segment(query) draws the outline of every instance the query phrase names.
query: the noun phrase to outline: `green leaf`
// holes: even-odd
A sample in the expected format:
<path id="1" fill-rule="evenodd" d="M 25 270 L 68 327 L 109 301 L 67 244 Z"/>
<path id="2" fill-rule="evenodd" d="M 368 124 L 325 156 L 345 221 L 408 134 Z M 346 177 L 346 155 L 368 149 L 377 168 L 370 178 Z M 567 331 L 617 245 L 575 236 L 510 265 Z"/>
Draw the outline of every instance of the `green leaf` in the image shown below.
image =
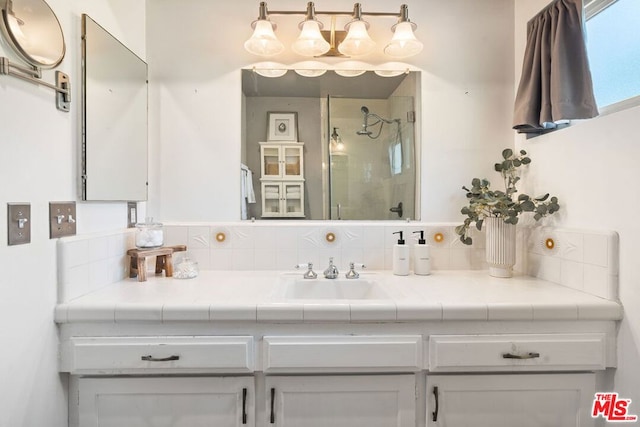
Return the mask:
<path id="1" fill-rule="evenodd" d="M 549 196 L 549 193 L 546 194 L 535 198 L 536 201 L 543 202 L 547 200 Z"/>
<path id="2" fill-rule="evenodd" d="M 527 154 L 525 150 L 520 150 L 520 154 L 523 156 Z"/>
<path id="3" fill-rule="evenodd" d="M 537 213 L 534 215 L 534 219 L 537 221 L 539 221 L 542 217 L 543 216 Z"/>
<path id="4" fill-rule="evenodd" d="M 467 215 L 471 212 L 469 208 L 465 206 L 461 210 L 461 214 L 466 215 Z"/>
<path id="5" fill-rule="evenodd" d="M 518 167 L 522 164 L 520 160 L 516 159 L 513 160 L 513 165 L 514 167 Z"/>
<path id="6" fill-rule="evenodd" d="M 481 219 L 476 222 L 476 227 L 478 231 L 479 229 L 479 232 L 482 228 L 483 222 L 483 220 Z"/>
<path id="7" fill-rule="evenodd" d="M 509 159 L 512 155 L 513 157 L 513 150 L 512 150 L 508 148 L 502 151 L 502 155 L 504 159 Z"/>
<path id="8" fill-rule="evenodd" d="M 480 181 L 481 183 L 480 179 L 476 178 L 473 178 L 472 182 L 472 186 L 475 187 L 481 186 L 480 185 Z"/>
<path id="9" fill-rule="evenodd" d="M 470 237 L 461 237 L 461 241 L 466 245 L 471 245 L 472 243 L 472 238 Z"/>
<path id="10" fill-rule="evenodd" d="M 455 230 L 456 234 L 460 235 L 464 235 L 466 230 L 466 229 L 465 225 L 459 225 L 455 227 Z"/>
<path id="11" fill-rule="evenodd" d="M 531 198 L 527 195 L 523 193 L 518 196 L 518 201 L 526 201 L 530 199 Z"/>
<path id="12" fill-rule="evenodd" d="M 525 200 L 521 205 L 522 210 L 526 212 L 533 212 L 535 209 L 535 204 L 530 200 Z"/>
<path id="13" fill-rule="evenodd" d="M 500 163 L 496 163 L 495 165 L 494 163 L 494 167 L 495 171 L 500 172 L 502 171 L 502 165 Z"/>
<path id="14" fill-rule="evenodd" d="M 526 165 L 531 163 L 531 159 L 529 157 L 525 157 L 521 159 L 522 164 Z"/>

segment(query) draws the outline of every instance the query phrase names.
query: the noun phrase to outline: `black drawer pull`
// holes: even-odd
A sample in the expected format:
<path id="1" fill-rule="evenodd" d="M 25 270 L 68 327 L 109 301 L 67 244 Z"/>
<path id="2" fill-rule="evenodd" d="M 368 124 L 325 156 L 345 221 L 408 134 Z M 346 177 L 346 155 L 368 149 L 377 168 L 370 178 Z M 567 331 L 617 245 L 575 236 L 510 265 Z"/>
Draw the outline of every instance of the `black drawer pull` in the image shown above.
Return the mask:
<path id="1" fill-rule="evenodd" d="M 246 409 L 247 397 L 247 388 L 243 388 L 242 393 L 242 424 L 247 424 L 247 413 Z"/>
<path id="2" fill-rule="evenodd" d="M 271 410 L 270 417 L 270 423 L 273 424 L 275 423 L 275 407 L 274 409 L 275 403 L 275 388 L 271 388 L 270 392 L 271 396 L 270 409 Z"/>
<path id="3" fill-rule="evenodd" d="M 502 354 L 502 358 L 507 359 L 531 359 L 538 358 L 540 357 L 540 353 L 534 352 L 530 352 L 526 354 L 516 354 L 508 353 Z"/>
<path id="4" fill-rule="evenodd" d="M 437 422 L 439 409 L 439 402 L 438 387 L 436 386 L 434 387 L 433 388 L 433 393 L 435 400 L 435 409 L 432 413 L 432 420 L 433 422 Z"/>
<path id="5" fill-rule="evenodd" d="M 180 359 L 180 355 L 174 355 L 163 358 L 157 358 L 150 355 L 146 355 L 148 356 L 141 356 L 141 360 L 144 361 L 159 362 L 172 361 L 176 361 Z"/>

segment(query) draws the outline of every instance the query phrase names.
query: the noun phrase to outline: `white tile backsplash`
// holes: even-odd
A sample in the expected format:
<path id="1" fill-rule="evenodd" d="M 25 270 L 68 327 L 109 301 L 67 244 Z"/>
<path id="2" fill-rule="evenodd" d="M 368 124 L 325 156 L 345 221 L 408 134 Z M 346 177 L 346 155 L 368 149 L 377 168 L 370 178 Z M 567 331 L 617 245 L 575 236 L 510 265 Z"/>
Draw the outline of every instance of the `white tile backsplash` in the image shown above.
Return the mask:
<path id="1" fill-rule="evenodd" d="M 371 270 L 391 270 L 393 249 L 398 237 L 393 232 L 402 230 L 407 244 L 411 247 L 416 244 L 418 236 L 414 231 L 425 230 L 425 239 L 430 246 L 432 270 L 450 270 L 486 269 L 484 255 L 485 244 L 484 233 L 474 229 L 472 235 L 474 242 L 472 246 L 462 245 L 454 231 L 456 224 L 343 222 L 329 223 L 262 222 L 207 224 L 165 224 L 164 233 L 166 245 L 186 244 L 189 256 L 198 262 L 200 270 L 276 270 L 291 271 L 297 263 L 312 262 L 319 275 L 326 267 L 331 256 L 341 272 L 348 270 L 348 262 L 364 263 Z M 539 227 L 520 227 L 518 235 L 518 260 L 517 269 L 531 275 L 608 299 L 617 299 L 618 273 L 618 237 L 616 233 Z M 58 240 L 58 273 L 60 302 L 67 301 L 127 277 L 129 260 L 126 251 L 135 246 L 135 230 L 127 229 L 115 232 L 65 238 Z M 553 239 L 554 246 L 551 250 L 544 243 L 549 238 Z M 329 232 L 336 236 L 335 241 L 330 242 L 325 238 Z M 219 232 L 224 234 L 224 242 L 215 238 Z"/>

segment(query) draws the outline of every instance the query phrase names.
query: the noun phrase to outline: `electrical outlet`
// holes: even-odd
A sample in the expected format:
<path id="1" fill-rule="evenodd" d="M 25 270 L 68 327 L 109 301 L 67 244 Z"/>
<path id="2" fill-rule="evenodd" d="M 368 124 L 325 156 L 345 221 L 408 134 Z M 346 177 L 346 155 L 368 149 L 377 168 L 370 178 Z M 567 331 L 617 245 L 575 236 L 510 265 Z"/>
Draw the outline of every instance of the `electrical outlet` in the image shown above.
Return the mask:
<path id="1" fill-rule="evenodd" d="M 74 235 L 76 234 L 76 206 L 75 202 L 50 202 L 49 205 L 50 238 L 56 238 Z"/>
<path id="2" fill-rule="evenodd" d="M 10 246 L 30 243 L 31 231 L 31 217 L 30 204 L 26 203 L 7 203 L 7 215 L 8 245 Z"/>
<path id="3" fill-rule="evenodd" d="M 128 224 L 128 228 L 134 228 L 136 223 L 137 223 L 137 202 L 127 202 L 127 212 Z"/>

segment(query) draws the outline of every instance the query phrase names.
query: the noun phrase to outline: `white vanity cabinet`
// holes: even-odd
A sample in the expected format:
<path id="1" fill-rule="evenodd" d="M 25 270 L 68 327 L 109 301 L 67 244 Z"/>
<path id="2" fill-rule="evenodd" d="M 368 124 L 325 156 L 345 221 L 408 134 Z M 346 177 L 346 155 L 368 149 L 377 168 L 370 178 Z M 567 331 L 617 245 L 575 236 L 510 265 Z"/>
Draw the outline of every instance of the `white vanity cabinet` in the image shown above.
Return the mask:
<path id="1" fill-rule="evenodd" d="M 78 394 L 72 398 L 77 399 L 77 406 L 71 408 L 70 413 L 71 426 L 130 427 L 234 427 L 255 427 L 255 400 L 254 379 L 250 377 L 87 377 L 73 378 L 71 395 Z"/>
<path id="2" fill-rule="evenodd" d="M 596 371 L 603 371 L 607 365 L 607 351 L 605 333 L 585 333 L 559 334 L 436 335 L 429 337 L 429 361 L 430 371 L 427 375 L 427 426 L 463 427 L 471 425 L 479 427 L 513 426 L 534 427 L 582 427 L 595 425 L 590 413 L 596 389 Z"/>
<path id="3" fill-rule="evenodd" d="M 379 427 L 416 427 L 416 386 L 415 375 L 365 375 L 361 376 L 347 375 L 323 375 L 321 376 L 268 376 L 265 380 L 267 417 L 270 425 L 282 427 L 286 426 L 305 427 L 351 427 L 356 426 Z"/>
<path id="4" fill-rule="evenodd" d="M 594 421 L 590 416 L 590 409 L 594 398 L 595 388 L 595 373 L 555 374 L 537 374 L 496 374 L 466 375 L 462 374 L 444 375 L 427 375 L 427 427 L 445 426 L 450 427 L 507 427 L 511 426 L 528 427 L 577 427 L 594 426 Z"/>

